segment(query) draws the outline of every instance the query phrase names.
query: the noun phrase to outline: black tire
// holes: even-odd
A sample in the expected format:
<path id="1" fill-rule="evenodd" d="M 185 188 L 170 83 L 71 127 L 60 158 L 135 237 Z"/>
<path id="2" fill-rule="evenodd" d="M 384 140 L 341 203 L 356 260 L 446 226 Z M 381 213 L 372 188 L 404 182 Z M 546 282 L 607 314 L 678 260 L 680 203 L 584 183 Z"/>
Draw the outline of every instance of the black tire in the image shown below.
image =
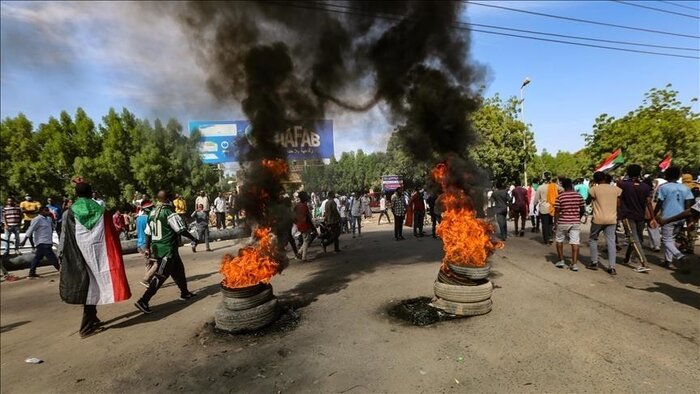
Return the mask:
<path id="1" fill-rule="evenodd" d="M 274 297 L 272 287 L 268 286 L 259 293 L 247 298 L 238 298 L 228 297 L 224 296 L 222 300 L 223 306 L 227 309 L 233 311 L 239 311 L 253 308 L 263 304 L 268 301 Z"/>
<path id="2" fill-rule="evenodd" d="M 491 299 L 474 303 L 462 303 L 449 301 L 439 298 L 431 303 L 432 306 L 452 315 L 463 316 L 471 316 L 482 315 L 490 312 L 492 308 L 492 303 Z"/>
<path id="3" fill-rule="evenodd" d="M 445 271 L 440 270 L 438 274 L 437 280 L 441 283 L 453 285 L 469 286 L 473 286 L 482 284 L 488 281 L 488 279 L 476 280 L 472 280 L 465 277 L 460 276 L 449 270 Z"/>
<path id="4" fill-rule="evenodd" d="M 454 285 L 441 283 L 437 281 L 434 284 L 434 292 L 437 297 L 449 301 L 461 303 L 474 303 L 487 300 L 491 298 L 493 287 L 492 283 L 488 282 L 478 285 L 470 286 Z"/>
<path id="5" fill-rule="evenodd" d="M 491 268 L 489 263 L 483 267 L 468 267 L 448 264 L 449 269 L 455 273 L 461 276 L 474 280 L 484 279 L 488 277 L 490 273 Z"/>
<path id="6" fill-rule="evenodd" d="M 279 315 L 278 300 L 275 297 L 267 302 L 256 307 L 250 309 L 238 311 L 227 310 L 222 303 L 215 311 L 215 324 L 217 329 L 233 333 L 243 332 L 256 330 L 264 327 L 275 321 Z"/>
<path id="7" fill-rule="evenodd" d="M 229 288 L 222 286 L 221 293 L 224 298 L 249 298 L 261 292 L 271 285 L 268 284 L 259 283 L 253 286 L 238 288 Z"/>

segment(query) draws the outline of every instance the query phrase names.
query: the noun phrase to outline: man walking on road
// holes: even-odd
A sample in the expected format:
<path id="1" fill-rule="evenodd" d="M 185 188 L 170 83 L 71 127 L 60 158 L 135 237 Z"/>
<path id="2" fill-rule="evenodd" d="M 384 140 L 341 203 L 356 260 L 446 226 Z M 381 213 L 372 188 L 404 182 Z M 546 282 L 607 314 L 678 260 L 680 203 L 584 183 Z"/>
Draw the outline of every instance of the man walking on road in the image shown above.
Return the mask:
<path id="1" fill-rule="evenodd" d="M 589 197 L 592 201 L 593 209 L 593 217 L 590 230 L 589 245 L 591 257 L 591 262 L 588 268 L 593 269 L 597 269 L 598 261 L 598 239 L 600 232 L 604 233 L 607 245 L 608 263 L 607 272 L 612 275 L 617 275 L 615 266 L 616 262 L 616 251 L 615 232 L 617 224 L 617 211 L 620 204 L 620 197 L 622 190 L 616 186 L 606 182 L 606 174 L 602 172 L 596 172 L 593 176 L 594 186 L 589 189 Z"/>
<path id="2" fill-rule="evenodd" d="M 402 240 L 406 239 L 402 235 L 403 225 L 406 212 L 406 205 L 403 194 L 403 190 L 399 186 L 395 191 L 391 198 L 391 209 L 394 216 L 394 225 L 395 227 L 394 234 L 396 241 Z"/>
<path id="3" fill-rule="evenodd" d="M 199 205 L 203 205 L 203 210 L 206 214 L 207 216 L 207 220 L 209 220 L 210 208 L 210 202 L 208 197 L 203 190 L 201 190 L 195 200 L 195 207 Z"/>
<path id="4" fill-rule="evenodd" d="M 380 199 L 380 210 L 378 224 L 379 225 L 381 224 L 381 220 L 383 216 L 386 216 L 388 222 L 391 224 L 391 221 L 387 211 L 386 196 L 387 195 L 383 194 L 382 195 Z"/>
<path id="5" fill-rule="evenodd" d="M 425 217 L 425 204 L 422 193 L 417 186 L 409 203 L 412 209 L 413 215 L 413 233 L 414 237 L 423 237 L 424 233 L 423 229 Z"/>
<path id="6" fill-rule="evenodd" d="M 59 289 L 61 298 L 66 303 L 83 305 L 83 316 L 79 335 L 84 338 L 95 332 L 101 323 L 97 316 L 97 305 L 113 303 L 129 299 L 131 295 L 123 264 L 121 245 L 111 219 L 104 214 L 104 208 L 92 199 L 92 187 L 78 179 L 75 186 L 76 199 L 64 216 L 63 228 L 59 250 L 61 269 Z"/>
<path id="7" fill-rule="evenodd" d="M 36 269 L 39 263 L 44 257 L 53 265 L 56 270 L 60 270 L 60 266 L 57 258 L 53 251 L 53 218 L 48 207 L 42 207 L 38 216 L 33 219 L 26 233 L 25 239 L 21 242 L 20 246 L 24 246 L 26 240 L 35 235 L 36 248 L 33 260 L 32 260 L 28 276 L 30 278 L 37 278 L 40 276 L 36 274 Z"/>
<path id="8" fill-rule="evenodd" d="M 554 208 L 550 203 L 548 197 L 550 190 L 550 179 L 551 177 L 549 173 L 543 173 L 543 184 L 539 185 L 535 193 L 535 205 L 536 203 L 539 214 L 540 222 L 542 227 L 543 243 L 547 245 L 551 244 L 552 230 L 552 215 L 549 214 L 554 212 Z"/>
<path id="9" fill-rule="evenodd" d="M 340 217 L 336 201 L 334 192 L 328 192 L 328 200 L 325 205 L 324 215 L 323 218 L 325 223 L 328 227 L 330 232 L 330 237 L 322 242 L 323 251 L 326 252 L 326 247 L 331 244 L 334 244 L 334 251 L 337 253 L 341 251 L 339 247 L 340 225 Z M 355 201 L 359 206 L 359 199 Z"/>
<path id="10" fill-rule="evenodd" d="M 428 209 L 431 219 L 431 225 L 432 229 L 431 234 L 432 238 L 437 238 L 436 229 L 437 225 L 441 222 L 441 212 L 442 214 L 441 208 L 438 203 L 439 196 L 435 194 L 431 194 L 431 196 L 427 199 Z"/>
<path id="11" fill-rule="evenodd" d="M 226 229 L 226 200 L 223 196 L 223 193 L 219 192 L 218 196 L 214 201 L 214 207 L 216 218 L 216 225 L 217 229 Z"/>
<path id="12" fill-rule="evenodd" d="M 146 258 L 153 257 L 157 260 L 158 268 L 143 296 L 136 302 L 135 306 L 144 313 L 148 314 L 152 312 L 149 306 L 150 301 L 168 277 L 172 276 L 181 293 L 180 299 L 187 300 L 196 295 L 188 290 L 184 265 L 179 255 L 178 248 L 178 235 L 188 238 L 196 245 L 197 241 L 186 229 L 182 219 L 175 213 L 170 200 L 169 192 L 162 190 L 157 195 L 159 203 L 150 215 L 148 225 L 146 229 L 147 243 L 145 254 Z"/>
<path id="13" fill-rule="evenodd" d="M 11 197 L 6 200 L 6 204 L 3 208 L 4 232 L 6 245 L 4 254 L 9 256 L 10 248 L 10 238 L 13 233 L 15 237 L 15 254 L 20 254 L 19 248 L 20 240 L 20 235 L 19 237 L 21 223 L 22 213 L 20 208 L 16 206 L 15 199 Z"/>
<path id="14" fill-rule="evenodd" d="M 685 185 L 678 183 L 681 173 L 680 168 L 674 166 L 668 168 L 665 173 L 667 182 L 660 186 L 658 193 L 658 198 L 659 202 L 655 209 L 655 217 L 660 211 L 662 219 L 666 220 L 681 213 L 685 210 L 690 208 L 694 201 L 694 198 L 690 189 Z M 672 263 L 678 267 L 685 257 L 675 244 L 675 236 L 682 231 L 685 220 L 665 223 L 661 229 L 665 260 L 663 265 L 668 268 Z"/>
<path id="15" fill-rule="evenodd" d="M 526 219 L 528 211 L 529 202 L 527 190 L 521 186 L 521 182 L 518 180 L 515 181 L 515 187 L 511 193 L 513 202 L 511 208 L 513 212 L 515 231 L 515 235 L 522 237 L 524 236 Z M 519 219 L 521 227 L 519 228 Z"/>
<path id="16" fill-rule="evenodd" d="M 642 248 L 643 232 L 645 224 L 645 211 L 651 218 L 650 226 L 655 227 L 657 226 L 653 218 L 653 212 L 651 204 L 651 189 L 648 184 L 641 181 L 641 175 L 642 167 L 636 164 L 632 164 L 627 167 L 627 174 L 629 179 L 620 181 L 616 184 L 622 191 L 618 213 L 618 219 L 622 221 L 623 226 L 628 245 L 624 260 L 624 264 L 628 264 L 631 259 L 633 251 L 636 254 L 640 262 L 640 266 L 635 269 L 636 272 L 646 272 L 650 270 L 647 265 L 647 259 Z"/>
<path id="17" fill-rule="evenodd" d="M 564 191 L 558 195 L 554 208 L 555 210 L 553 230 L 555 230 L 556 243 L 556 247 L 559 260 L 556 264 L 556 267 L 561 268 L 565 267 L 563 244 L 567 236 L 572 249 L 572 260 L 570 268 L 573 271 L 578 271 L 577 263 L 579 254 L 581 218 L 585 209 L 585 202 L 578 193 L 573 190 L 573 182 L 567 178 L 562 180 L 562 184 Z"/>
<path id="18" fill-rule="evenodd" d="M 493 209 L 493 213 L 495 216 L 499 229 L 499 233 L 501 240 L 505 241 L 507 238 L 507 216 L 509 201 L 508 191 L 504 188 L 503 183 L 499 181 L 496 186 L 496 188 L 491 195 L 491 200 L 494 204 Z"/>
<path id="19" fill-rule="evenodd" d="M 295 213 L 295 223 L 299 232 L 301 233 L 302 239 L 302 244 L 300 248 L 301 260 L 304 262 L 310 261 L 307 257 L 307 253 L 310 240 L 311 231 L 313 227 L 313 223 L 311 218 L 311 214 L 308 205 L 310 198 L 307 192 L 301 191 L 298 195 L 299 200 L 296 204 L 294 209 Z"/>
<path id="20" fill-rule="evenodd" d="M 354 239 L 355 235 L 357 229 L 358 236 L 361 237 L 362 217 L 363 212 L 362 199 L 356 196 L 351 202 L 350 212 L 351 216 L 351 228 Z M 352 194 L 355 196 L 355 193 Z"/>

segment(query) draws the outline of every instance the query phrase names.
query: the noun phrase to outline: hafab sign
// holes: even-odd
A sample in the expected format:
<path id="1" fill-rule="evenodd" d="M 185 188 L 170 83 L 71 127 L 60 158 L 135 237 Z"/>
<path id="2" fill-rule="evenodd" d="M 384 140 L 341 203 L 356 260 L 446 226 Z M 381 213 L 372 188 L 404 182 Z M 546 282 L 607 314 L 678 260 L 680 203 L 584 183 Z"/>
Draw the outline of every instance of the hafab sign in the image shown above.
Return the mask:
<path id="1" fill-rule="evenodd" d="M 250 138 L 251 127 L 250 122 L 246 120 L 220 121 L 201 121 L 193 120 L 188 122 L 190 134 L 198 130 L 201 135 L 198 148 L 204 163 L 215 164 L 239 161 L 239 146 L 244 150 L 255 142 Z M 287 150 L 288 159 L 295 160 L 329 159 L 334 153 L 333 121 L 328 119 L 305 122 L 291 126 L 277 135 L 276 141 Z"/>

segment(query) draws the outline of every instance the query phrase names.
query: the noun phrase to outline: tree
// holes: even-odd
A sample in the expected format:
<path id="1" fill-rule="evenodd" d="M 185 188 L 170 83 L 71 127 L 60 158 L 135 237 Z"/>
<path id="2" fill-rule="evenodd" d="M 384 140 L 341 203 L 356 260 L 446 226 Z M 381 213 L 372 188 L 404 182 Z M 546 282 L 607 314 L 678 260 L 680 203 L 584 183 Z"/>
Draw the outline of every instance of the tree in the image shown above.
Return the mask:
<path id="1" fill-rule="evenodd" d="M 82 109 L 78 108 L 74 120 L 64 110 L 58 118 L 51 117 L 34 132 L 32 124 L 22 113 L 14 118 L 6 118 L 0 124 L 0 136 L 3 141 L 0 162 L 2 197 L 17 196 L 27 193 L 38 199 L 65 194 L 71 194 L 73 186 L 69 181 L 78 174 L 91 182 L 94 188 L 102 194 L 110 207 L 115 207 L 131 201 L 136 191 L 154 193 L 161 188 L 170 188 L 188 198 L 200 189 L 213 190 L 219 178 L 216 168 L 202 163 L 197 150 L 199 134 L 194 132 L 189 138 L 182 135 L 182 126 L 173 118 L 164 125 L 157 119 L 151 127 L 149 121 L 139 119 L 126 109 L 119 113 L 111 109 L 103 119 L 98 132 L 94 123 Z"/>
<path id="2" fill-rule="evenodd" d="M 622 148 L 626 163 L 638 163 L 647 171 L 654 171 L 668 152 L 672 152 L 673 164 L 694 169 L 700 168 L 700 114 L 693 112 L 691 106 L 684 106 L 678 99 L 678 93 L 670 84 L 662 89 L 653 88 L 646 94 L 641 106 L 618 119 L 603 113 L 596 119 L 591 134 L 585 134 L 586 148 L 590 154 L 588 169 L 592 170 L 595 166 L 618 148 Z"/>
<path id="3" fill-rule="evenodd" d="M 559 151 L 553 156 L 545 149 L 542 153 L 533 157 L 528 167 L 528 175 L 530 180 L 536 179 L 540 179 L 544 172 L 549 172 L 553 176 L 575 178 L 590 176 L 588 169 L 589 157 L 585 149 L 574 153 Z"/>
<path id="4" fill-rule="evenodd" d="M 517 119 L 518 111 L 518 100 L 513 97 L 504 102 L 496 95 L 492 98 L 486 99 L 480 109 L 471 115 L 473 126 L 479 137 L 478 143 L 467 152 L 475 161 L 490 174 L 492 180 L 501 180 L 505 182 L 512 182 L 520 177 L 524 172 L 523 165 L 527 159 L 529 163 L 536 152 L 533 135 L 526 124 Z"/>

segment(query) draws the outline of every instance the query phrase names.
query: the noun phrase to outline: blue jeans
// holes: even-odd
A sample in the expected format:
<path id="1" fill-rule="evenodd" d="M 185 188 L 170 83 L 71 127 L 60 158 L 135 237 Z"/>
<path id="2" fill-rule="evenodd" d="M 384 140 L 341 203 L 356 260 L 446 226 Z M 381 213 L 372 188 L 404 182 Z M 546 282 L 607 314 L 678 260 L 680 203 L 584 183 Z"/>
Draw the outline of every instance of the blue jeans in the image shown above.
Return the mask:
<path id="1" fill-rule="evenodd" d="M 4 231 L 5 241 L 6 243 L 5 254 L 9 254 L 10 248 L 10 238 L 13 233 L 15 236 L 15 251 L 17 252 L 19 249 L 20 238 L 19 237 L 20 228 L 19 224 L 14 226 L 10 226 Z"/>
<path id="2" fill-rule="evenodd" d="M 672 223 L 668 223 L 662 226 L 661 231 L 662 237 L 662 241 L 664 248 L 664 254 L 666 262 L 673 262 L 674 259 L 679 259 L 684 256 L 681 252 L 676 245 L 675 240 L 675 236 L 683 230 L 684 220 L 680 220 Z"/>
<path id="3" fill-rule="evenodd" d="M 592 223 L 590 231 L 589 244 L 591 259 L 591 264 L 598 264 L 598 239 L 600 232 L 604 233 L 608 250 L 608 268 L 615 268 L 616 260 L 616 249 L 615 236 L 616 224 L 602 225 Z"/>
<path id="4" fill-rule="evenodd" d="M 52 249 L 52 244 L 41 244 L 36 246 L 35 254 L 30 267 L 29 274 L 31 275 L 35 274 L 36 269 L 39 263 L 44 257 L 58 270 L 60 269 L 60 264 L 59 266 L 58 260 Z"/>

